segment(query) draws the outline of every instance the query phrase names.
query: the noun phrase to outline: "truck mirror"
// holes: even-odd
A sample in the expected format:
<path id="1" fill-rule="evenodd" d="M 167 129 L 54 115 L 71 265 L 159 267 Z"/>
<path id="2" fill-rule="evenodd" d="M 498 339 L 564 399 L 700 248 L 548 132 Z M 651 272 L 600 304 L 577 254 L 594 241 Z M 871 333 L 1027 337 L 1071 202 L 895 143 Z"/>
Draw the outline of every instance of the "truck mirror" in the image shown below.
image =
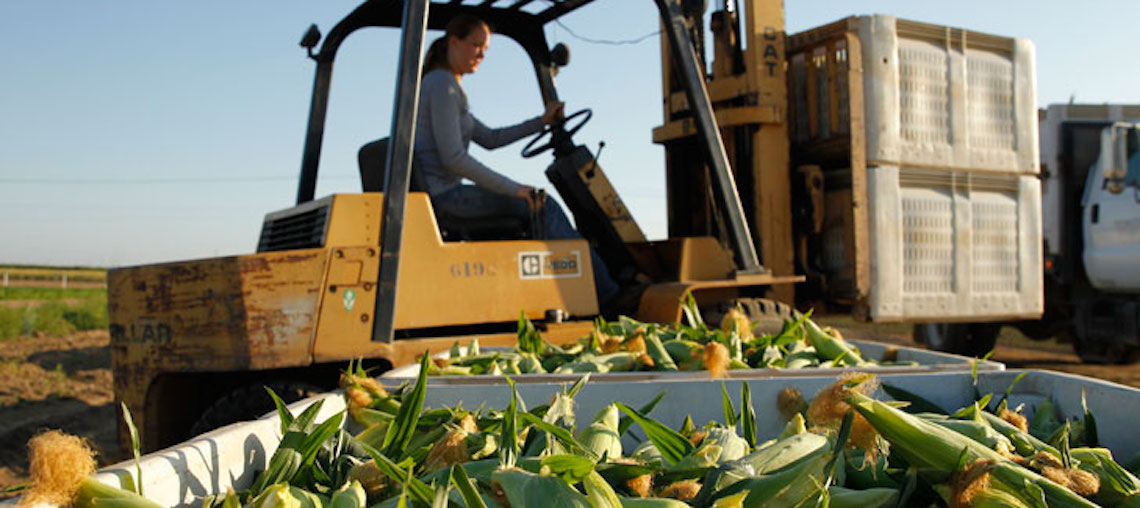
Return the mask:
<path id="1" fill-rule="evenodd" d="M 1140 126 L 1131 126 L 1124 130 L 1125 159 L 1121 164 L 1124 170 L 1123 179 L 1123 185 L 1127 187 L 1130 186 L 1140 189 Z"/>
<path id="2" fill-rule="evenodd" d="M 1112 126 L 1102 131 L 1101 146 L 1102 171 L 1107 185 L 1120 180 L 1124 177 L 1127 161 L 1127 153 L 1126 146 L 1127 136 L 1125 131 L 1118 126 Z"/>

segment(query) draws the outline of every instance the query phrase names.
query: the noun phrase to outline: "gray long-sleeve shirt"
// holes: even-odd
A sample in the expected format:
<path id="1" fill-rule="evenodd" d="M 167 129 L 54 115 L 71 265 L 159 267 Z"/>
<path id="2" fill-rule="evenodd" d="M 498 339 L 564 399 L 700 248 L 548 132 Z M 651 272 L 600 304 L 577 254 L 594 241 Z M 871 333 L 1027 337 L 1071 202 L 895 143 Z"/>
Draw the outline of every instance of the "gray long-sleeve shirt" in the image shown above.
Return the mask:
<path id="1" fill-rule="evenodd" d="M 520 184 L 494 171 L 469 155 L 467 148 L 472 140 L 484 148 L 491 149 L 506 145 L 528 135 L 539 132 L 543 124 L 539 116 L 513 126 L 495 129 L 487 127 L 470 113 L 466 96 L 453 75 L 445 70 L 437 68 L 425 75 L 422 80 L 414 150 L 414 156 L 430 195 L 434 196 L 460 186 L 463 177 L 492 192 L 514 195 L 522 188 Z"/>

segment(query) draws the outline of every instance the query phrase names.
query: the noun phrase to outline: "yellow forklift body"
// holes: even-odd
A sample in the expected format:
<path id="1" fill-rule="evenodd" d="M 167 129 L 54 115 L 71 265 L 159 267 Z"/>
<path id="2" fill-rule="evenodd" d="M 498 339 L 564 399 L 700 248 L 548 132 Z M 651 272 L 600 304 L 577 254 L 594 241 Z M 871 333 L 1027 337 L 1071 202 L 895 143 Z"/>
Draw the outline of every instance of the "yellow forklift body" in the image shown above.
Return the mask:
<path id="1" fill-rule="evenodd" d="M 589 248 L 584 240 L 535 240 L 468 242 L 443 242 L 426 193 L 410 193 L 405 220 L 395 321 L 398 330 L 516 321 L 522 308 L 531 320 L 543 320 L 547 311 L 560 310 L 570 316 L 590 316 L 598 313 Z M 387 345 L 370 341 L 379 265 L 375 259 L 379 252 L 377 235 L 356 247 L 332 247 L 329 264 L 329 280 L 322 291 L 324 298 L 320 311 L 320 324 L 313 351 L 316 362 L 358 357 L 384 357 Z M 339 222 L 360 222 L 360 218 L 344 214 L 338 208 L 344 204 L 347 211 L 363 208 L 379 212 L 382 202 L 381 193 L 334 195 L 329 230 L 335 232 Z"/>
<path id="2" fill-rule="evenodd" d="M 383 358 L 398 366 L 427 350 L 440 351 L 471 334 L 436 333 L 433 339 L 384 343 L 370 340 L 378 274 L 379 228 L 370 226 L 380 213 L 382 193 L 333 195 L 321 201 L 330 207 L 323 248 L 270 252 L 111 270 L 108 277 L 115 391 L 121 401 L 126 402 L 147 437 L 164 434 L 161 423 L 147 413 L 170 411 L 164 402 L 149 394 L 154 383 L 164 373 L 256 371 L 297 367 L 362 358 Z M 408 200 L 396 316 L 397 330 L 403 330 L 515 321 L 524 308 L 529 319 L 542 320 L 547 310 L 558 309 L 571 316 L 592 316 L 598 313 L 588 247 L 584 240 L 443 242 L 426 194 L 412 193 Z M 548 340 L 563 342 L 587 335 L 591 322 L 551 325 Z M 480 335 L 483 344 L 514 344 L 514 333 Z M 151 437 L 148 450 L 157 445 Z"/>
<path id="3" fill-rule="evenodd" d="M 310 249 L 295 251 L 255 254 L 112 270 L 108 275 L 113 381 L 117 400 L 126 403 L 143 435 L 146 449 L 155 449 L 165 429 L 150 415 L 169 412 L 174 396 L 155 396 L 151 389 L 159 375 L 166 372 L 221 372 L 264 370 L 311 364 L 312 335 L 317 325 L 317 312 L 327 257 L 326 249 Z"/>

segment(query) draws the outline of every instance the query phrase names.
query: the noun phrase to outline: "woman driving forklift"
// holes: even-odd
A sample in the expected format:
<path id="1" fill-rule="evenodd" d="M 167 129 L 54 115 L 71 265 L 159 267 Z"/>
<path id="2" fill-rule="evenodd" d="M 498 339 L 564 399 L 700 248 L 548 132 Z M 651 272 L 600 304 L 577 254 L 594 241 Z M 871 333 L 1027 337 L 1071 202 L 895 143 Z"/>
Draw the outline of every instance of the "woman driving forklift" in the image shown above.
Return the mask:
<path id="1" fill-rule="evenodd" d="M 543 114 L 509 127 L 489 128 L 471 113 L 466 95 L 460 85 L 463 75 L 476 72 L 489 46 L 491 29 L 484 21 L 470 15 L 459 15 L 450 20 L 443 35 L 431 44 L 425 57 L 415 137 L 414 162 L 418 178 L 430 197 L 437 214 L 473 221 L 502 216 L 518 217 L 523 224 L 538 216 L 545 239 L 572 239 L 581 238 L 558 203 L 547 198 L 533 187 L 518 183 L 481 163 L 467 152 L 471 140 L 487 149 L 498 148 L 543 130 L 544 126 L 563 121 L 563 103 L 555 101 L 548 103 Z M 598 303 L 603 309 L 612 310 L 619 305 L 621 291 L 600 256 L 591 247 L 590 251 Z"/>

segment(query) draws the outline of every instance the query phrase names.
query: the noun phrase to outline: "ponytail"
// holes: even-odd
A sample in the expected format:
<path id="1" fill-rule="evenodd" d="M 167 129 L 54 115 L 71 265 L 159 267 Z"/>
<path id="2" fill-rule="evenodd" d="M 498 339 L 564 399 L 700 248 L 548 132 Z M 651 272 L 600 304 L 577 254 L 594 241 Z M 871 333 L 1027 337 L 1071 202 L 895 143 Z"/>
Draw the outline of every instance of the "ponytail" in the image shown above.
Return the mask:
<path id="1" fill-rule="evenodd" d="M 422 76 L 437 68 L 446 68 L 448 65 L 447 53 L 448 41 L 448 36 L 444 35 L 436 39 L 431 43 L 425 56 L 423 65 Z"/>

